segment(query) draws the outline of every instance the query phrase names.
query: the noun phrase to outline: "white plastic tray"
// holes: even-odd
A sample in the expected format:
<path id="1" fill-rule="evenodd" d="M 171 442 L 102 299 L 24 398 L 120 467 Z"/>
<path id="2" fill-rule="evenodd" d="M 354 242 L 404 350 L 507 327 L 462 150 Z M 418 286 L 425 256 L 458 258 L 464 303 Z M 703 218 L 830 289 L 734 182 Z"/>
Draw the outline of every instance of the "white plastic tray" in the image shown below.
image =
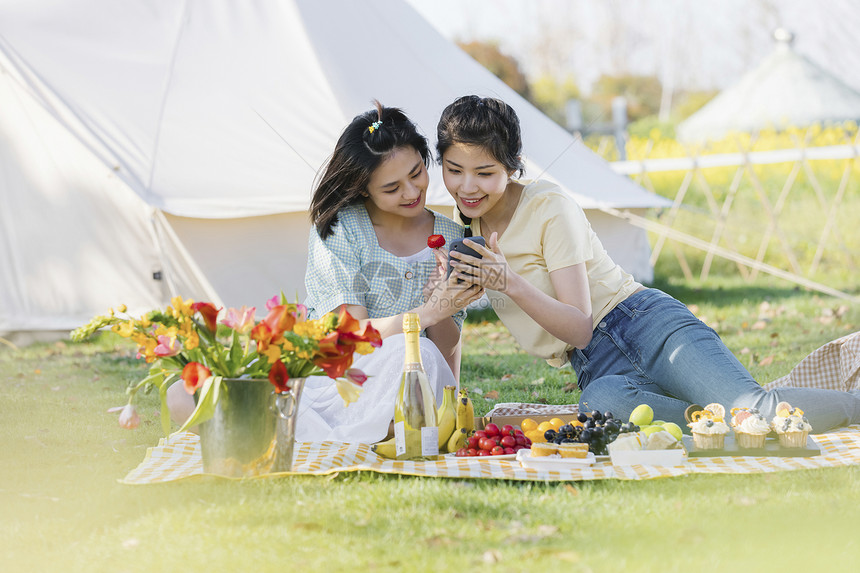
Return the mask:
<path id="1" fill-rule="evenodd" d="M 682 448 L 678 449 L 656 450 L 623 450 L 610 453 L 611 464 L 620 466 L 641 465 L 664 466 L 675 466 L 682 465 L 685 461 L 685 457 L 686 451 Z"/>
<path id="2" fill-rule="evenodd" d="M 557 454 L 545 456 L 532 457 L 530 449 L 522 449 L 517 452 L 517 459 L 523 467 L 544 470 L 555 470 L 585 467 L 594 464 L 596 459 L 593 453 L 589 452 L 585 458 L 563 458 Z"/>

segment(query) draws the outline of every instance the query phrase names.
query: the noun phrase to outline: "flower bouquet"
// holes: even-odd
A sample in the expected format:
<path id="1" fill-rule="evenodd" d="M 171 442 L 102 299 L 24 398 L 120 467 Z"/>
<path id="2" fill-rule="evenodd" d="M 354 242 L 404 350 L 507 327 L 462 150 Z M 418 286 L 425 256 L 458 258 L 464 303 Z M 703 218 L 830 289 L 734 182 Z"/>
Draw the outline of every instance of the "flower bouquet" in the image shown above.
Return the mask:
<path id="1" fill-rule="evenodd" d="M 154 310 L 139 318 L 128 316 L 125 308 L 111 309 L 108 316 L 98 316 L 70 334 L 74 341 L 84 340 L 100 329 L 108 326 L 122 337 L 132 339 L 138 346 L 138 357 L 153 365 L 146 377 L 128 387 L 129 401 L 120 414 L 120 425 L 132 429 L 140 423 L 133 404 L 136 393 L 142 389 L 158 388 L 161 400 L 161 421 L 165 435 L 170 433 L 170 416 L 167 405 L 167 387 L 180 378 L 187 392 L 197 395 L 197 407 L 180 431 L 205 421 L 211 417 L 217 403 L 223 378 L 267 378 L 279 394 L 289 391 L 291 379 L 325 375 L 331 377 L 346 405 L 355 401 L 367 376 L 358 369 L 351 368 L 354 354 L 367 354 L 383 344 L 379 332 L 367 323 L 364 327 L 343 308 L 315 320 L 309 320 L 304 305 L 288 303 L 282 293 L 267 301 L 267 316 L 257 323 L 254 308 L 228 309 L 218 325 L 221 310 L 211 303 L 174 298 L 165 310 Z"/>

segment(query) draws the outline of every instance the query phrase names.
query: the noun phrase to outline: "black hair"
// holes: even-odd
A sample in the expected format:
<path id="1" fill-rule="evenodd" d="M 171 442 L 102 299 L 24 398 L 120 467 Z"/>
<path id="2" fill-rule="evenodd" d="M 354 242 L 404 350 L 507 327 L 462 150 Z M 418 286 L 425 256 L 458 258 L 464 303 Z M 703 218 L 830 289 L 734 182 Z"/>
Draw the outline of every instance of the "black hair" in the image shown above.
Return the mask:
<path id="1" fill-rule="evenodd" d="M 459 97 L 444 109 L 437 126 L 437 156 L 440 163 L 446 150 L 455 143 L 477 146 L 484 149 L 510 172 L 515 172 L 521 177 L 525 167 L 521 157 L 522 143 L 519 119 L 513 108 L 501 100 L 493 98 L 484 98 L 474 95 Z M 466 236 L 471 236 L 470 219 L 458 213 L 467 226 Z"/>
<path id="2" fill-rule="evenodd" d="M 310 208 L 310 217 L 321 238 L 325 239 L 332 233 L 339 211 L 348 205 L 362 202 L 366 196 L 366 189 L 373 171 L 397 148 L 412 147 L 422 156 L 425 166 L 429 166 L 431 155 L 426 138 L 419 133 L 416 126 L 401 109 L 385 107 L 374 99 L 375 109 L 356 116 L 344 130 L 338 140 L 332 155 L 316 182 Z"/>

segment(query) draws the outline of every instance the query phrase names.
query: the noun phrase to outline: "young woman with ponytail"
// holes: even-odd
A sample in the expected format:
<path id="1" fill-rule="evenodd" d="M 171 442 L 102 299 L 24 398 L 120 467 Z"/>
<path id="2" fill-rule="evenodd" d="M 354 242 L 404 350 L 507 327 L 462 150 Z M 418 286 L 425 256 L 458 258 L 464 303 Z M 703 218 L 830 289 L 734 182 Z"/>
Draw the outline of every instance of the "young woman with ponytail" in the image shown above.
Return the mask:
<path id="1" fill-rule="evenodd" d="M 376 108 L 354 118 L 339 138 L 334 151 L 316 183 L 310 210 L 312 223 L 305 283 L 308 296 L 305 303 L 312 318 L 345 306 L 352 316 L 371 323 L 383 335 L 383 346 L 371 354 L 357 358 L 355 365 L 370 376 L 358 401 L 345 408 L 330 380 L 308 379 L 300 404 L 296 438 L 301 441 L 333 440 L 372 443 L 385 438 L 394 410 L 404 353 L 402 322 L 404 312 L 418 312 L 424 336 L 421 341 L 422 360 L 440 404 L 444 385 L 457 385 L 460 361 L 460 332 L 467 305 L 484 294 L 482 287 L 458 283 L 455 277 L 442 279 L 448 261 L 442 250 L 428 248 L 429 235 L 442 235 L 448 243 L 462 236 L 462 227 L 446 217 L 424 208 L 429 179 L 427 169 L 431 156 L 426 139 L 400 109 L 385 107 L 376 102 Z"/>

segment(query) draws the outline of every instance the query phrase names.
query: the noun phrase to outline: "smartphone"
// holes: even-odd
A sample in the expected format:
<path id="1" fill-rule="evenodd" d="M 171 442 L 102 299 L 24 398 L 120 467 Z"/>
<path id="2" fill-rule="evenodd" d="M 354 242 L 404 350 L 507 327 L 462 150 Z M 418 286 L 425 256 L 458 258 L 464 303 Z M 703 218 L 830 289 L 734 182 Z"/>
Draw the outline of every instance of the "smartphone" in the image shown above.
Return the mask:
<path id="1" fill-rule="evenodd" d="M 482 255 L 473 249 L 463 243 L 464 239 L 468 239 L 482 246 L 486 246 L 484 238 L 480 236 L 473 237 L 468 237 L 461 239 L 455 239 L 451 244 L 449 250 L 449 256 L 447 274 L 449 278 L 453 269 L 451 265 L 450 253 L 455 251 L 469 255 L 478 258 L 482 258 Z"/>

